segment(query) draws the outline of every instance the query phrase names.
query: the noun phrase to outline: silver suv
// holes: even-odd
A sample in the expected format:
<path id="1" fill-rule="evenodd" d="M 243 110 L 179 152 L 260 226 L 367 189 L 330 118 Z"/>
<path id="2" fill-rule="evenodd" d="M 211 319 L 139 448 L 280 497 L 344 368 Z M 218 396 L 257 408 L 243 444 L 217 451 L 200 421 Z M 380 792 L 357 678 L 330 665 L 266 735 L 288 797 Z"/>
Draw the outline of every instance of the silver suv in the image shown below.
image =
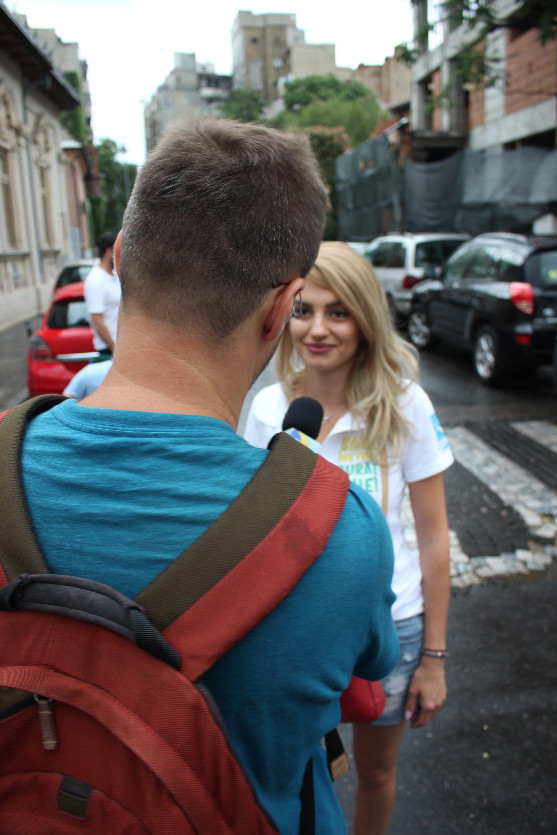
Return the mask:
<path id="1" fill-rule="evenodd" d="M 434 277 L 436 271 L 455 249 L 471 236 L 464 233 L 394 233 L 372 239 L 364 254 L 374 268 L 376 274 L 386 293 L 394 324 L 399 327 L 405 324 L 409 314 L 412 288 L 426 277 Z"/>

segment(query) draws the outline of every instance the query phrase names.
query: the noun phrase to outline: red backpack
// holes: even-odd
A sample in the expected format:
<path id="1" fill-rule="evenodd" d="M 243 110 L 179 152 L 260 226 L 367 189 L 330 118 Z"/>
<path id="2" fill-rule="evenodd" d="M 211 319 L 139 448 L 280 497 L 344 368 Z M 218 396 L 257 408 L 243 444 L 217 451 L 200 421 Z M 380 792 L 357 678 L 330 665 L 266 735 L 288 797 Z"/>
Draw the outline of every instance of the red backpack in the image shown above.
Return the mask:
<path id="1" fill-rule="evenodd" d="M 108 587 L 85 579 L 49 574 L 26 508 L 21 475 L 20 453 L 27 421 L 63 399 L 44 395 L 5 413 L 0 425 L 0 457 L 3 485 L 0 494 L 0 823 L 1 833 L 136 835 L 147 832 L 156 835 L 269 835 L 278 829 L 258 802 L 245 771 L 233 752 L 216 706 L 198 678 L 285 598 L 323 550 L 343 508 L 348 487 L 348 476 L 281 432 L 263 466 L 222 516 L 132 601 Z M 313 809 L 304 800 L 300 832 L 313 832 Z M 306 772 L 304 793 L 311 792 L 311 762 Z"/>

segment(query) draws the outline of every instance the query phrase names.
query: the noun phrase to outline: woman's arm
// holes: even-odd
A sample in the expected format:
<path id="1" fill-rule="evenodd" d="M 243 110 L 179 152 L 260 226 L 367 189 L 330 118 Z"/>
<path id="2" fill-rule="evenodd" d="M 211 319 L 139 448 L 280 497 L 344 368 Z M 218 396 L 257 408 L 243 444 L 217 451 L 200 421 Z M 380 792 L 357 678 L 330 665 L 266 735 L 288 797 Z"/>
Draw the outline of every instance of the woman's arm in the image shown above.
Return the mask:
<path id="1" fill-rule="evenodd" d="M 439 473 L 429 478 L 409 484 L 409 492 L 415 523 L 421 568 L 424 600 L 424 650 L 446 650 L 446 626 L 449 606 L 450 586 L 449 532 L 446 508 L 443 474 Z M 428 723 L 446 699 L 444 659 L 422 656 L 421 663 L 415 672 L 411 682 L 406 712 L 413 728 L 422 727 Z"/>

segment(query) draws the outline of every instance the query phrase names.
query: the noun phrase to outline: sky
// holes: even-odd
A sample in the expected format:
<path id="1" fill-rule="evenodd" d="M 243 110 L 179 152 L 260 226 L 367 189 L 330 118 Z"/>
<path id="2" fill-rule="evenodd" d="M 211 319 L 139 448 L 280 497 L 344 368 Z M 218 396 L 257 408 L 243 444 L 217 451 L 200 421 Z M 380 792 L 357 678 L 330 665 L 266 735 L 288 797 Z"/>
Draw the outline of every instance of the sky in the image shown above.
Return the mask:
<path id="1" fill-rule="evenodd" d="M 195 53 L 198 62 L 213 62 L 217 73 L 230 74 L 232 70 L 230 31 L 238 10 L 248 10 L 254 13 L 279 12 L 296 14 L 297 27 L 305 31 L 306 43 L 335 43 L 337 66 L 356 68 L 360 64 L 382 64 L 394 51 L 395 45 L 412 39 L 412 13 L 410 0 L 276 0 L 248 0 L 241 6 L 237 0 L 4 0 L 8 10 L 26 15 L 30 28 L 53 28 L 63 41 L 79 43 L 79 56 L 87 61 L 92 104 L 92 124 L 95 142 L 110 137 L 127 151 L 120 155 L 120 161 L 141 164 L 145 156 L 143 108 L 173 68 L 175 52 Z"/>

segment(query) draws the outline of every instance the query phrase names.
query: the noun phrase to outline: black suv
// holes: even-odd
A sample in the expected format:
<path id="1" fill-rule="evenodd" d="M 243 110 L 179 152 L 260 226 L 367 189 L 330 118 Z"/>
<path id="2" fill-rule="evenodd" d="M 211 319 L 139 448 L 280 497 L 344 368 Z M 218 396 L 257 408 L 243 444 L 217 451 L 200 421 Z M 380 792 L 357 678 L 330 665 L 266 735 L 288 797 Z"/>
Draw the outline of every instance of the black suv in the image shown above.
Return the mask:
<path id="1" fill-rule="evenodd" d="M 407 331 L 411 342 L 420 349 L 432 347 L 441 338 L 472 351 L 475 372 L 483 384 L 495 384 L 507 378 L 515 368 L 551 364 L 557 331 L 557 237 L 497 233 L 480 235 L 459 247 L 447 260 L 438 279 L 427 280 L 416 287 L 412 297 Z"/>

